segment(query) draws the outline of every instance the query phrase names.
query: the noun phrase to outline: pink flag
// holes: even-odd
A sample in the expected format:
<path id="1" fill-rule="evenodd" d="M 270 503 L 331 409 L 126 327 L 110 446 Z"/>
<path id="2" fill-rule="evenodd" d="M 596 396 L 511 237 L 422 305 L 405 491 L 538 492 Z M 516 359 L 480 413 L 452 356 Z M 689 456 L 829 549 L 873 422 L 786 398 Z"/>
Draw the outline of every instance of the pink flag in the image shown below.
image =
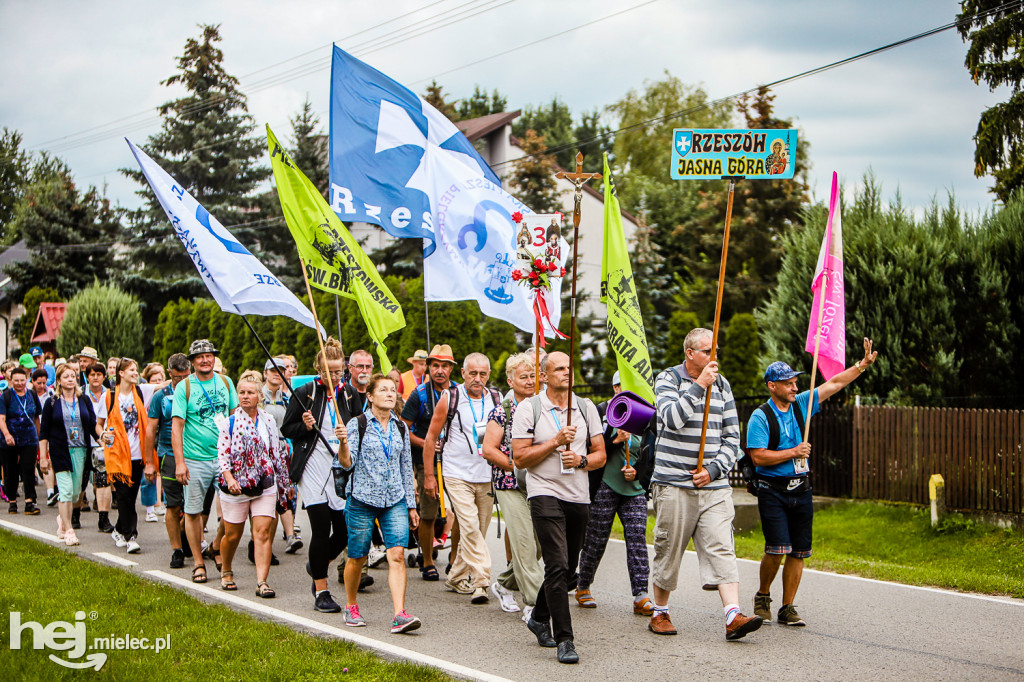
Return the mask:
<path id="1" fill-rule="evenodd" d="M 828 221 L 812 284 L 813 302 L 805 348 L 812 355 L 818 342 L 818 366 L 826 381 L 846 369 L 845 350 L 845 309 L 841 212 L 839 204 L 837 173 L 833 172 Z M 820 338 L 816 339 L 816 328 Z"/>

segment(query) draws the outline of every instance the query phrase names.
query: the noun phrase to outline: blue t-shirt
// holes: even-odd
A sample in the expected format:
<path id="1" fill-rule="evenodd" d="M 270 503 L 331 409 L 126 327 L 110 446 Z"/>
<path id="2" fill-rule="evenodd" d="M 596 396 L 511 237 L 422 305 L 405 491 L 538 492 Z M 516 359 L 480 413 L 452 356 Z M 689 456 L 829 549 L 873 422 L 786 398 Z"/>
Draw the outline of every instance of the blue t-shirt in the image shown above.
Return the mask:
<path id="1" fill-rule="evenodd" d="M 47 374 L 47 386 L 53 386 L 55 382 L 55 369 L 50 365 L 44 365 L 44 368 Z"/>
<path id="2" fill-rule="evenodd" d="M 38 441 L 38 434 L 36 430 L 34 421 L 37 416 L 41 414 L 41 406 L 38 398 L 33 390 L 27 390 L 23 396 L 18 396 L 13 387 L 0 398 L 0 414 L 5 415 L 8 430 L 15 440 L 16 446 L 36 445 Z"/>
<path id="3" fill-rule="evenodd" d="M 156 394 L 150 403 L 147 416 L 150 420 L 150 428 L 158 427 L 157 444 L 157 454 L 160 459 L 166 456 L 173 456 L 171 441 L 172 423 L 172 413 L 174 393 L 173 387 L 169 384 Z"/>
<path id="4" fill-rule="evenodd" d="M 767 401 L 774 411 L 779 424 L 779 444 L 777 450 L 786 450 L 797 446 L 802 440 L 800 427 L 797 423 L 792 407 L 785 412 L 781 412 L 772 400 Z M 748 422 L 746 443 L 747 449 L 768 448 L 769 432 L 767 419 L 760 409 L 755 409 Z M 756 467 L 757 474 L 762 476 L 789 477 L 796 475 L 794 460 L 790 460 L 768 467 Z M 797 395 L 796 401 L 806 419 L 810 391 L 805 391 Z M 815 391 L 815 398 L 812 416 L 820 411 L 817 388 Z"/>

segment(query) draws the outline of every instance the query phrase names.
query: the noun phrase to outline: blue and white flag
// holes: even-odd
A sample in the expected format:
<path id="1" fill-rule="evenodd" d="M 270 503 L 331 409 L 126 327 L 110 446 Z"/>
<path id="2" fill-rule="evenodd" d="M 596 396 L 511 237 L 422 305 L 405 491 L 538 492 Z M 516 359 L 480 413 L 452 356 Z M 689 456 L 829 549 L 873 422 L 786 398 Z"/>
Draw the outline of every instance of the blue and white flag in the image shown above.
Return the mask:
<path id="1" fill-rule="evenodd" d="M 333 55 L 330 120 L 330 162 L 331 206 L 342 220 L 375 223 L 394 237 L 424 239 L 424 294 L 427 301 L 477 300 L 483 314 L 508 321 L 528 333 L 536 328 L 530 292 L 512 282 L 511 273 L 515 266 L 516 226 L 511 215 L 532 211 L 501 188 L 500 181 L 463 134 L 446 117 L 412 91 L 335 46 Z M 549 300 L 551 319 L 560 319 L 559 277 Z"/>
<path id="2" fill-rule="evenodd" d="M 252 314 L 265 316 L 283 315 L 311 328 L 316 328 L 313 315 L 292 292 L 288 289 L 193 197 L 143 151 L 126 138 L 131 150 L 170 221 L 175 233 L 182 243 L 214 299 L 223 311 L 240 315 Z"/>

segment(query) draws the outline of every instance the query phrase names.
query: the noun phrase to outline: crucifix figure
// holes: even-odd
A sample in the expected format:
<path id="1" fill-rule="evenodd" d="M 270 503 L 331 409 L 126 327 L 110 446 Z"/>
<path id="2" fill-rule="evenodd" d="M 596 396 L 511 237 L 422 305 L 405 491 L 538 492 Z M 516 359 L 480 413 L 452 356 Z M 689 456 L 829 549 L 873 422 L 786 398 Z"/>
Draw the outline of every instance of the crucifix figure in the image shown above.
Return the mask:
<path id="1" fill-rule="evenodd" d="M 582 190 L 584 183 L 592 179 L 601 179 L 602 175 L 598 173 L 583 173 L 583 155 L 581 151 L 576 154 L 576 171 L 572 173 L 563 171 L 556 173 L 556 178 L 568 180 L 575 186 L 573 220 L 574 230 L 572 264 L 572 287 L 570 303 L 571 326 L 569 340 L 570 344 L 569 355 L 570 361 L 569 370 L 570 374 L 569 379 L 570 407 L 566 425 L 571 425 L 571 398 L 574 380 L 574 350 L 576 335 L 576 311 L 578 235 L 581 213 Z M 538 366 L 537 371 L 541 371 Z"/>

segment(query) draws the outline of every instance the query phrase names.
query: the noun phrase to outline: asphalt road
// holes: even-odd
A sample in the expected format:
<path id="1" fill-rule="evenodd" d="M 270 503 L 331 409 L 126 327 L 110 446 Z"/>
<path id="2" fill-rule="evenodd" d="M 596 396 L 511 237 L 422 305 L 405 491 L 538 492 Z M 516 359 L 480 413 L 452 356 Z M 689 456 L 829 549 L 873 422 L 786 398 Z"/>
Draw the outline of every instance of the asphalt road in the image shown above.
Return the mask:
<path id="1" fill-rule="evenodd" d="M 244 556 L 244 543 L 234 564 L 238 593 L 219 591 L 219 576 L 209 561 L 210 583 L 198 589 L 190 584 L 191 559 L 184 569 L 168 569 L 170 552 L 162 523 L 140 523 L 141 554 L 129 555 L 114 546 L 109 536 L 95 531 L 96 513 L 84 514 L 79 546 L 69 551 L 157 580 L 167 582 L 206 601 L 223 602 L 262 617 L 286 621 L 297 628 L 349 639 L 389 657 L 409 658 L 442 667 L 457 676 L 484 679 L 538 680 L 555 674 L 561 680 L 671 679 L 683 676 L 772 677 L 822 680 L 877 679 L 1024 679 L 1024 601 L 918 588 L 811 571 L 805 572 L 797 604 L 808 626 L 800 629 L 768 624 L 739 642 L 726 642 L 720 598 L 699 588 L 695 555 L 687 552 L 681 572 L 681 589 L 671 596 L 671 617 L 680 634 L 670 638 L 649 633 L 646 618 L 632 614 L 623 543 L 611 541 L 592 589 L 599 606 L 585 611 L 572 603 L 575 639 L 582 661 L 576 667 L 557 664 L 554 650 L 540 648 L 517 614 L 504 614 L 494 599 L 485 605 L 472 605 L 467 597 L 445 591 L 442 582 L 424 583 L 416 569 L 409 569 L 407 605 L 423 622 L 422 629 L 407 635 L 390 635 L 391 606 L 386 569 L 370 569 L 377 583 L 359 598 L 368 628 L 345 628 L 341 615 L 315 613 L 304 567 L 308 547 L 286 556 L 280 535 L 274 545 L 282 564 L 271 569 L 269 582 L 279 595 L 273 601 L 255 597 L 255 569 Z M 2 514 L 0 527 L 55 543 L 55 508 L 35 517 Z M 742 609 L 751 614 L 758 564 L 740 560 Z M 503 564 L 504 548 L 492 522 L 489 541 L 495 566 Z M 331 565 L 331 590 L 343 604 L 344 594 Z M 442 550 L 439 563 L 443 566 L 448 550 Z M 309 527 L 300 511 L 299 525 Z M 776 608 L 782 590 L 777 583 Z"/>

